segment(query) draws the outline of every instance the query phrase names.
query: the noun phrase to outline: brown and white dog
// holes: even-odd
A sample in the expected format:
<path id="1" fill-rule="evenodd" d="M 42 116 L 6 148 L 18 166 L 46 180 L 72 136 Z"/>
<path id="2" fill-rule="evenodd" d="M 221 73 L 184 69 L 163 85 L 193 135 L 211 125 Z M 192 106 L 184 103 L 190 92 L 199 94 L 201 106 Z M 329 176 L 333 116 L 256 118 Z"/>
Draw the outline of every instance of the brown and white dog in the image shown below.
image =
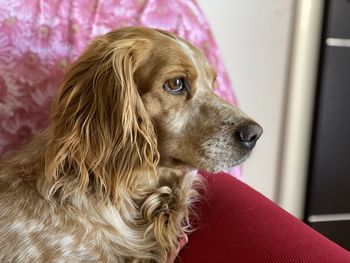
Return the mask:
<path id="1" fill-rule="evenodd" d="M 191 204 L 196 194 L 193 186 L 196 176 L 191 172 L 200 169 L 215 172 L 238 164 L 246 159 L 262 132 L 262 128 L 237 109 L 226 103 L 213 93 L 215 72 L 200 51 L 187 42 L 174 35 L 163 31 L 136 27 L 120 28 L 95 39 L 69 70 L 54 102 L 52 116 L 49 127 L 29 144 L 20 150 L 5 157 L 0 162 L 0 262 L 166 262 L 169 254 L 177 250 L 180 236 L 185 234 L 191 229 L 188 220 Z"/>

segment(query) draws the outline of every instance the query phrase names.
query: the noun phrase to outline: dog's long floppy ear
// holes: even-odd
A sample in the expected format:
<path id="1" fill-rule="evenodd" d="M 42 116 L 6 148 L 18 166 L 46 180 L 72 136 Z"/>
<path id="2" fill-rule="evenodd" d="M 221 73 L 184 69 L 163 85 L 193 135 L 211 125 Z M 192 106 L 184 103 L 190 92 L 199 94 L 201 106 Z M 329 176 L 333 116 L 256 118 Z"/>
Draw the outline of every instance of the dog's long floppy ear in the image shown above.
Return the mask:
<path id="1" fill-rule="evenodd" d="M 46 157 L 46 178 L 49 183 L 46 192 L 49 198 L 58 191 L 68 197 L 73 194 L 75 188 L 82 190 L 90 189 L 92 183 L 95 191 L 102 192 L 115 199 L 121 187 L 138 187 L 135 183 L 136 175 L 144 171 L 143 177 L 151 177 L 155 175 L 155 167 L 159 159 L 156 137 L 152 122 L 146 112 L 134 80 L 134 73 L 138 66 L 139 57 L 144 56 L 147 51 L 148 40 L 136 40 L 131 37 L 120 38 L 117 30 L 95 40 L 71 68 L 68 73 L 53 106 L 54 113 L 49 131 L 50 141 Z M 64 184 L 63 180 L 70 181 Z"/>

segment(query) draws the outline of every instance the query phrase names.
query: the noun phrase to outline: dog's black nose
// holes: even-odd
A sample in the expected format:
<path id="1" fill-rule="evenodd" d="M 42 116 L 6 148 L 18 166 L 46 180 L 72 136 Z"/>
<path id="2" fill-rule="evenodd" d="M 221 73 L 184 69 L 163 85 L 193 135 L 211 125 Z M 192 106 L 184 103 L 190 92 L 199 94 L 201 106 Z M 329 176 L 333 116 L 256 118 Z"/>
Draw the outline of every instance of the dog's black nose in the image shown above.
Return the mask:
<path id="1" fill-rule="evenodd" d="M 237 136 L 240 143 L 250 150 L 254 148 L 256 142 L 260 137 L 261 136 L 263 131 L 260 125 L 259 125 L 254 122 L 247 122 L 240 125 L 237 130 Z"/>

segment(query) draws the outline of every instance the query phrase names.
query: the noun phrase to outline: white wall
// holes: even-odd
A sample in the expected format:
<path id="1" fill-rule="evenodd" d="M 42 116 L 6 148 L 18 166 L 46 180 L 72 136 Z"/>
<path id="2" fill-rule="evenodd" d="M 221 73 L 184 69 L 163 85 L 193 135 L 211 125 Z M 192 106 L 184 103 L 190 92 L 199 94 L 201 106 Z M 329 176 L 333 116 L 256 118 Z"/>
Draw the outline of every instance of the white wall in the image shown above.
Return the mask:
<path id="1" fill-rule="evenodd" d="M 244 165 L 244 181 L 271 199 L 276 201 L 281 150 L 280 152 L 283 119 L 285 106 L 284 101 L 287 89 L 287 76 L 291 44 L 292 23 L 294 11 L 294 0 L 198 0 L 210 23 L 222 54 L 242 109 L 261 124 L 264 129 L 264 133 L 257 145 L 252 156 Z"/>
<path id="2" fill-rule="evenodd" d="M 317 74 L 321 33 L 324 5 L 325 0 L 298 0 L 296 11 L 293 35 L 293 43 L 292 54 L 289 73 L 288 94 L 288 104 L 285 117 L 285 124 L 280 175 L 281 178 L 280 183 L 278 199 L 277 200 L 280 205 L 298 218 L 302 218 L 304 213 L 305 195 L 306 185 L 308 173 L 309 155 L 314 105 L 314 101 L 316 89 Z"/>

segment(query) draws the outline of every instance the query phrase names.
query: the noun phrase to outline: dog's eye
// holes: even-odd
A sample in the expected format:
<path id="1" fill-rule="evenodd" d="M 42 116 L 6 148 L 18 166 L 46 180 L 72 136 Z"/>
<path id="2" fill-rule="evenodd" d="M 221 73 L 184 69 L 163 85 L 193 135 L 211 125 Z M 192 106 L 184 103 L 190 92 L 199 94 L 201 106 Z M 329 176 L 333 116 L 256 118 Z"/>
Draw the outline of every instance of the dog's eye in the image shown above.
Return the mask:
<path id="1" fill-rule="evenodd" d="M 184 78 L 174 78 L 169 80 L 164 83 L 163 88 L 167 91 L 171 93 L 181 93 L 181 92 L 186 90 L 186 82 Z"/>

